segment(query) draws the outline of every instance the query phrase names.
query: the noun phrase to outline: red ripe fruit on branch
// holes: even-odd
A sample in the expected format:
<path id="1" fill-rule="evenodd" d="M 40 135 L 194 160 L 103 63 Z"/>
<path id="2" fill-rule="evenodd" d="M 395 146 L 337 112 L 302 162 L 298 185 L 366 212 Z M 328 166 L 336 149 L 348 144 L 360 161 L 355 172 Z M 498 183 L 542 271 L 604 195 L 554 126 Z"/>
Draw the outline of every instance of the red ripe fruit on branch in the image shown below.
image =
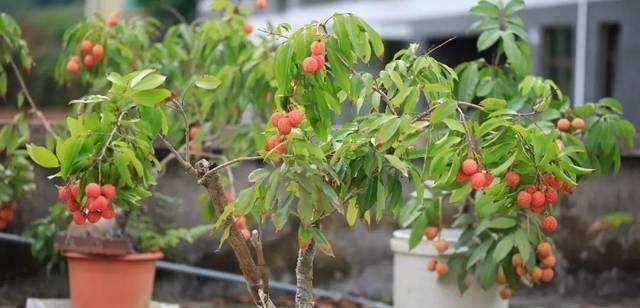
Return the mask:
<path id="1" fill-rule="evenodd" d="M 462 170 L 465 175 L 470 176 L 474 175 L 474 174 L 478 173 L 478 165 L 476 161 L 472 159 L 468 158 L 463 161 L 462 166 Z"/>
<path id="2" fill-rule="evenodd" d="M 103 196 L 98 196 L 92 203 L 92 208 L 89 209 L 92 210 L 102 211 L 108 207 L 108 200 Z"/>
<path id="3" fill-rule="evenodd" d="M 518 266 L 516 267 L 515 268 L 516 274 L 520 277 L 522 277 L 526 275 L 527 274 L 527 270 L 522 266 Z"/>
<path id="4" fill-rule="evenodd" d="M 486 181 L 486 179 L 485 174 L 481 173 L 482 172 L 477 172 L 470 177 L 470 180 L 472 188 L 476 189 L 480 189 L 484 187 L 485 187 Z"/>
<path id="5" fill-rule="evenodd" d="M 569 120 L 565 118 L 562 118 L 558 120 L 557 125 L 558 130 L 563 131 L 568 131 L 570 127 L 571 124 Z"/>
<path id="6" fill-rule="evenodd" d="M 541 208 L 544 206 L 546 199 L 545 200 L 545 195 L 544 193 L 540 191 L 537 191 L 532 194 L 532 198 L 531 203 L 532 208 Z"/>
<path id="7" fill-rule="evenodd" d="M 281 112 L 274 112 L 270 118 L 270 123 L 275 127 L 277 127 L 278 123 L 278 122 L 281 118 L 285 116 L 285 113 Z"/>
<path id="8" fill-rule="evenodd" d="M 286 115 L 289 119 L 289 121 L 294 127 L 297 126 L 303 121 L 304 117 L 304 112 L 301 110 L 297 108 L 296 108 L 287 113 L 287 115 Z"/>
<path id="9" fill-rule="evenodd" d="M 307 73 L 313 73 L 317 71 L 319 67 L 317 60 L 312 56 L 309 56 L 303 60 L 302 66 L 304 71 Z"/>
<path id="10" fill-rule="evenodd" d="M 530 205 L 532 200 L 532 196 L 529 192 L 525 191 L 520 191 L 518 194 L 517 198 L 517 202 L 520 207 L 524 208 L 528 208 Z"/>
<path id="11" fill-rule="evenodd" d="M 102 212 L 101 214 L 103 219 L 112 219 L 115 215 L 115 211 L 111 205 L 108 205 Z"/>
<path id="12" fill-rule="evenodd" d="M 520 180 L 520 177 L 518 173 L 514 171 L 508 171 L 505 176 L 505 181 L 507 186 L 512 187 L 514 187 L 518 185 Z"/>
<path id="13" fill-rule="evenodd" d="M 88 53 L 92 51 L 93 45 L 91 41 L 89 40 L 82 40 L 80 44 L 80 51 L 83 53 Z"/>
<path id="14" fill-rule="evenodd" d="M 551 245 L 547 242 L 542 242 L 538 244 L 536 248 L 536 252 L 539 258 L 542 259 L 543 259 L 551 255 L 552 255 L 552 249 Z"/>
<path id="15" fill-rule="evenodd" d="M 315 55 L 311 56 L 316 60 L 318 66 L 318 70 L 323 69 L 325 65 L 325 59 L 324 55 Z"/>
<path id="16" fill-rule="evenodd" d="M 518 253 L 512 256 L 512 263 L 514 267 L 522 266 L 523 264 L 523 260 L 522 256 Z"/>
<path id="17" fill-rule="evenodd" d="M 244 216 L 239 216 L 234 218 L 234 226 L 239 229 L 245 229 L 247 228 L 247 224 L 246 217 Z"/>
<path id="18" fill-rule="evenodd" d="M 441 276 L 445 275 L 447 274 L 449 269 L 447 264 L 443 262 L 437 262 L 435 269 L 438 275 Z"/>
<path id="19" fill-rule="evenodd" d="M 537 187 L 535 185 L 531 184 L 525 187 L 525 191 L 531 194 L 532 194 L 537 191 Z"/>
<path id="20" fill-rule="evenodd" d="M 549 187 L 545 192 L 545 197 L 546 203 L 551 204 L 553 204 L 557 202 L 558 198 L 558 193 L 556 189 L 552 187 Z"/>
<path id="21" fill-rule="evenodd" d="M 436 266 L 438 262 L 434 259 L 429 259 L 427 262 L 427 269 L 432 272 L 436 270 Z"/>
<path id="22" fill-rule="evenodd" d="M 489 171 L 485 171 L 487 172 L 483 172 L 485 179 L 485 181 L 483 187 L 485 188 L 489 187 L 492 183 L 494 178 L 492 173 Z"/>
<path id="23" fill-rule="evenodd" d="M 68 201 L 72 199 L 72 196 L 71 191 L 69 186 L 65 185 L 66 186 L 62 186 L 58 187 L 58 196 L 61 201 Z"/>
<path id="24" fill-rule="evenodd" d="M 438 233 L 438 229 L 437 227 L 429 226 L 425 228 L 424 233 L 425 237 L 429 240 L 434 240 Z"/>
<path id="25" fill-rule="evenodd" d="M 266 149 L 268 151 L 272 150 L 274 148 L 283 141 L 282 137 L 278 135 L 273 135 L 275 136 L 272 136 L 267 140 Z"/>
<path id="26" fill-rule="evenodd" d="M 549 232 L 555 232 L 557 228 L 558 224 L 556 219 L 554 216 L 550 215 L 545 217 L 544 217 L 541 222 L 541 226 L 544 231 Z"/>
<path id="27" fill-rule="evenodd" d="M 448 248 L 449 247 L 448 242 L 447 242 L 444 240 L 439 240 L 434 243 L 434 245 L 435 249 L 441 254 L 445 252 Z"/>
<path id="28" fill-rule="evenodd" d="M 256 7 L 259 9 L 264 9 L 266 6 L 266 0 L 256 0 Z"/>
<path id="29" fill-rule="evenodd" d="M 242 236 L 244 240 L 249 240 L 251 236 L 251 232 L 247 229 L 245 228 L 240 231 Z"/>
<path id="30" fill-rule="evenodd" d="M 319 40 L 312 42 L 310 46 L 310 50 L 313 56 L 314 55 L 318 56 L 320 55 L 324 55 L 325 51 L 325 43 Z"/>
<path id="31" fill-rule="evenodd" d="M 95 59 L 95 60 L 100 61 L 104 56 L 104 49 L 102 45 L 98 44 L 94 45 L 96 46 L 93 46 L 91 53 Z"/>
<path id="32" fill-rule="evenodd" d="M 253 32 L 254 28 L 254 27 L 251 23 L 247 22 L 246 22 L 243 27 L 243 31 L 247 34 L 251 34 Z"/>
<path id="33" fill-rule="evenodd" d="M 542 266 L 546 268 L 552 268 L 555 266 L 556 262 L 556 258 L 553 255 L 549 255 L 551 256 L 548 256 L 542 260 Z"/>
<path id="34" fill-rule="evenodd" d="M 285 116 L 285 117 L 280 118 L 278 121 L 277 127 L 279 132 L 283 135 L 287 135 L 290 134 L 292 128 L 292 124 L 289 118 Z"/>
<path id="35" fill-rule="evenodd" d="M 91 223 L 95 223 L 99 221 L 101 217 L 101 215 L 99 212 L 95 211 L 89 211 L 89 212 L 86 216 L 87 221 Z"/>
<path id="36" fill-rule="evenodd" d="M 90 183 L 85 186 L 85 194 L 90 198 L 96 198 L 101 195 L 101 189 L 99 185 L 95 183 Z"/>
<path id="37" fill-rule="evenodd" d="M 563 188 L 564 191 L 568 193 L 573 193 L 575 188 L 572 184 L 568 183 L 564 183 L 562 188 Z"/>
<path id="38" fill-rule="evenodd" d="M 80 209 L 80 205 L 77 201 L 73 200 L 69 200 L 67 203 L 67 207 L 70 213 L 78 212 Z"/>
<path id="39" fill-rule="evenodd" d="M 106 20 L 107 25 L 110 27 L 115 26 L 119 21 L 118 12 L 114 12 L 110 13 Z"/>
<path id="40" fill-rule="evenodd" d="M 94 55 L 89 54 L 85 56 L 83 60 L 83 65 L 88 68 L 92 68 L 95 64 L 95 60 L 93 56 Z"/>
<path id="41" fill-rule="evenodd" d="M 534 282 L 537 282 L 541 280 L 543 272 L 541 268 L 537 266 L 535 266 L 531 271 L 531 277 Z"/>
<path id="42" fill-rule="evenodd" d="M 74 74 L 78 72 L 80 68 L 80 63 L 76 62 L 72 60 L 69 60 L 66 67 L 67 72 Z"/>
<path id="43" fill-rule="evenodd" d="M 116 187 L 111 184 L 106 184 L 101 187 L 101 193 L 104 197 L 108 199 L 112 199 L 116 194 Z"/>
<path id="44" fill-rule="evenodd" d="M 511 288 L 507 287 L 505 287 L 505 288 L 501 290 L 499 294 L 500 294 L 501 299 L 505 300 L 509 299 L 512 295 L 513 294 L 513 290 Z"/>
<path id="45" fill-rule="evenodd" d="M 545 268 L 547 269 L 542 269 L 542 274 L 541 281 L 548 283 L 552 281 L 554 277 L 554 270 L 550 268 Z"/>
<path id="46" fill-rule="evenodd" d="M 79 225 L 84 223 L 86 219 L 86 217 L 84 213 L 80 211 L 75 211 L 77 212 L 73 212 L 73 221 L 74 223 Z"/>
<path id="47" fill-rule="evenodd" d="M 585 121 L 581 118 L 577 117 L 578 118 L 574 118 L 571 122 L 571 126 L 576 129 L 580 129 L 578 130 L 584 129 L 585 125 Z"/>
<path id="48" fill-rule="evenodd" d="M 469 179 L 469 177 L 460 169 L 457 174 L 456 177 L 456 181 L 459 182 L 463 182 Z"/>

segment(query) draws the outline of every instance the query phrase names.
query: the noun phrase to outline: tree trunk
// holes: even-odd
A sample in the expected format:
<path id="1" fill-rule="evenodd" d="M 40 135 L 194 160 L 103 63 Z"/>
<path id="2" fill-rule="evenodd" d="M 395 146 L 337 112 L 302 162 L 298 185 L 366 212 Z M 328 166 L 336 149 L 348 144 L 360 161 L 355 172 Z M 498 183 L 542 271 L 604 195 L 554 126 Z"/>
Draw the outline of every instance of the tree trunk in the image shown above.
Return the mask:
<path id="1" fill-rule="evenodd" d="M 296 288 L 297 286 L 295 301 L 295 308 L 314 308 L 313 279 L 313 263 L 316 252 L 315 242 L 311 242 L 307 249 L 303 250 L 299 250 L 296 269 Z"/>
<path id="2" fill-rule="evenodd" d="M 260 285 L 257 268 L 248 245 L 238 230 L 233 227 L 233 217 L 229 216 L 227 219 L 227 224 L 232 225 L 227 242 L 231 246 L 239 265 L 241 271 L 246 280 L 246 284 L 254 302 L 258 307 L 262 306 L 259 293 Z M 220 214 L 224 211 L 224 207 L 226 202 L 224 195 L 224 190 L 220 182 L 219 175 L 215 172 L 208 172 L 210 166 L 206 160 L 201 160 L 196 165 L 200 178 L 198 182 L 207 189 L 215 209 L 216 213 Z"/>

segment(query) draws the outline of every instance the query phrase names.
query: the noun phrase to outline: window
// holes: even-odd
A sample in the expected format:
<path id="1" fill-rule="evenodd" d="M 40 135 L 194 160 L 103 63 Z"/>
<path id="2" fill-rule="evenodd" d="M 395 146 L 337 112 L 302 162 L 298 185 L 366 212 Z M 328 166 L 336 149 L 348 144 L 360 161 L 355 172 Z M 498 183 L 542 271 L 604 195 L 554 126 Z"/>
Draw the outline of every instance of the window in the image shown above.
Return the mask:
<path id="1" fill-rule="evenodd" d="M 601 78 L 597 79 L 601 81 L 600 90 L 600 96 L 613 96 L 613 86 L 615 81 L 616 67 L 616 58 L 618 46 L 620 27 L 618 23 L 608 23 L 602 25 L 600 31 L 600 46 L 599 50 L 600 54 L 599 58 L 602 62 Z"/>
<path id="2" fill-rule="evenodd" d="M 563 92 L 568 93 L 573 90 L 574 58 L 574 32 L 571 26 L 555 26 L 544 29 L 543 34 L 543 73 L 545 77 L 554 80 Z"/>

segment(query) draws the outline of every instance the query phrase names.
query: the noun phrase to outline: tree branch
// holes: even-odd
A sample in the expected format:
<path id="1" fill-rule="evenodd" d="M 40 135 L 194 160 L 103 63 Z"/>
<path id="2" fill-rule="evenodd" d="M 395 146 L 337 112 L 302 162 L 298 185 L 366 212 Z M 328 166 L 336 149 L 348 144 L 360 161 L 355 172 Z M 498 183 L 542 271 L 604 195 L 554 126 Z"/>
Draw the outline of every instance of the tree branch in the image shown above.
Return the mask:
<path id="1" fill-rule="evenodd" d="M 55 138 L 59 137 L 54 130 L 49 122 L 41 111 L 37 106 L 32 98 L 20 71 L 13 59 L 11 56 L 7 57 L 12 68 L 15 74 L 25 96 L 27 100 L 31 107 L 31 112 L 35 114 L 43 125 L 49 134 L 51 134 Z"/>
<path id="2" fill-rule="evenodd" d="M 171 151 L 175 158 L 187 173 L 197 179 L 199 178 L 197 170 L 192 166 L 189 162 L 182 158 L 180 154 L 170 142 L 163 136 L 159 134 L 159 137 L 162 143 Z"/>
<path id="3" fill-rule="evenodd" d="M 233 250 L 241 271 L 246 280 L 246 284 L 254 302 L 257 306 L 261 306 L 259 277 L 256 265 L 252 257 L 249 247 L 237 228 L 231 227 L 227 241 Z M 198 183 L 206 188 L 210 196 L 215 210 L 217 214 L 221 214 L 224 210 L 226 202 L 222 185 L 219 176 L 217 172 L 210 172 L 211 168 L 210 164 L 207 160 L 203 159 L 196 163 Z M 233 216 L 228 216 L 226 223 L 228 225 L 233 225 Z"/>
<path id="4" fill-rule="evenodd" d="M 312 241 L 306 249 L 299 249 L 296 270 L 296 285 L 295 308 L 314 308 L 313 279 L 313 262 L 316 251 L 315 243 Z"/>

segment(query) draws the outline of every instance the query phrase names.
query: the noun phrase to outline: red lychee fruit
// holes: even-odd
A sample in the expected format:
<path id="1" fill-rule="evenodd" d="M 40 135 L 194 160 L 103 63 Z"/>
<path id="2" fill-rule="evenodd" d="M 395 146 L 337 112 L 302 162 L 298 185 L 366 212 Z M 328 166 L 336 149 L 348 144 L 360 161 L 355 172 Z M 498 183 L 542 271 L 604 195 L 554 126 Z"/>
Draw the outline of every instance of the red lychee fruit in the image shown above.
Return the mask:
<path id="1" fill-rule="evenodd" d="M 462 166 L 462 170 L 465 175 L 470 176 L 474 175 L 474 174 L 478 173 L 478 165 L 476 161 L 470 158 L 463 160 Z"/>
<path id="2" fill-rule="evenodd" d="M 576 129 L 580 129 L 578 130 L 584 129 L 585 125 L 585 121 L 581 118 L 577 117 L 578 118 L 574 118 L 571 122 L 571 126 Z"/>
<path id="3" fill-rule="evenodd" d="M 322 41 L 318 40 L 313 42 L 312 42 L 310 46 L 310 50 L 312 54 L 317 56 L 320 55 L 324 55 L 325 51 L 325 43 Z"/>
<path id="4" fill-rule="evenodd" d="M 317 71 L 319 67 L 319 63 L 317 61 L 313 56 L 309 56 L 303 60 L 302 66 L 304 71 L 307 73 L 313 73 Z"/>
<path id="5" fill-rule="evenodd" d="M 101 195 L 101 189 L 99 185 L 95 183 L 90 183 L 85 186 L 85 194 L 90 198 L 96 198 Z"/>
<path id="6" fill-rule="evenodd" d="M 544 217 L 541 222 L 541 226 L 544 231 L 549 232 L 555 232 L 555 229 L 556 231 L 558 225 L 557 221 L 555 217 L 551 215 Z"/>
<path id="7" fill-rule="evenodd" d="M 568 119 L 564 118 L 562 118 L 557 121 L 557 126 L 558 130 L 563 131 L 568 131 L 570 127 L 570 123 L 571 124 Z"/>
<path id="8" fill-rule="evenodd" d="M 287 113 L 286 117 L 288 117 L 290 122 L 294 127 L 297 126 L 303 121 L 304 117 L 304 112 L 301 110 L 297 108 L 296 108 Z"/>
<path id="9" fill-rule="evenodd" d="M 510 187 L 514 187 L 518 185 L 520 180 L 520 176 L 517 172 L 513 171 L 508 171 L 505 175 L 505 179 L 506 185 Z"/>

